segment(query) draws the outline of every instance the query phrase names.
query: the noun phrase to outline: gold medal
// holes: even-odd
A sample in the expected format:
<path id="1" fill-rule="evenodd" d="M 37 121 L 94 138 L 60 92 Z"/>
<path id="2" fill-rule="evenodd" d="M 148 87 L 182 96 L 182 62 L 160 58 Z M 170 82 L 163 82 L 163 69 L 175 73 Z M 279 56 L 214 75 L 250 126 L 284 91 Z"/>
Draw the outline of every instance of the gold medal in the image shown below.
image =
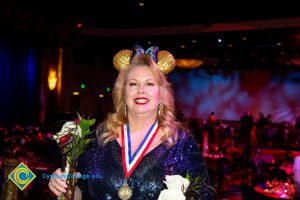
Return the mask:
<path id="1" fill-rule="evenodd" d="M 118 193 L 119 198 L 123 200 L 127 200 L 130 199 L 131 195 L 132 197 L 132 190 L 128 185 L 126 180 L 126 183 L 122 186 L 119 188 Z"/>

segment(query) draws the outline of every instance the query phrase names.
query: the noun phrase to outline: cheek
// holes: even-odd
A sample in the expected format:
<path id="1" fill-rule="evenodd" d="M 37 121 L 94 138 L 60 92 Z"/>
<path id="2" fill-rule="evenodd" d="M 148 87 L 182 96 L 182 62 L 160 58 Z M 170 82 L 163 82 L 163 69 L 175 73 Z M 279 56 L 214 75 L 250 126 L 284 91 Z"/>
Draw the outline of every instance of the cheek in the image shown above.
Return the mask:
<path id="1" fill-rule="evenodd" d="M 160 101 L 160 93 L 158 89 L 154 91 L 153 90 L 152 95 L 153 99 L 158 100 L 156 101 Z"/>
<path id="2" fill-rule="evenodd" d="M 130 97 L 130 91 L 127 89 L 126 89 L 124 94 L 124 98 L 127 103 L 128 101 L 128 100 Z"/>
<path id="3" fill-rule="evenodd" d="M 132 96 L 133 92 L 134 94 L 134 89 L 129 87 L 128 86 L 125 90 L 124 96 L 126 97 L 124 98 L 130 98 L 128 97 Z"/>

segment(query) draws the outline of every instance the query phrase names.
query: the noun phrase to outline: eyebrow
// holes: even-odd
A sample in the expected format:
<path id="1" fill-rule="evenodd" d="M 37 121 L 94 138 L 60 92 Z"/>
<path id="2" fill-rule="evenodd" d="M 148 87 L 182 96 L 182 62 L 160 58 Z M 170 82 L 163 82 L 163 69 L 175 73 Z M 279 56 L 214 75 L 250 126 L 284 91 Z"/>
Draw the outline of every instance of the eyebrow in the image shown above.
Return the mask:
<path id="1" fill-rule="evenodd" d="M 134 80 L 135 81 L 139 81 L 137 79 L 131 78 L 133 79 L 129 79 L 126 81 Z M 155 79 L 146 79 L 146 81 L 155 81 Z"/>

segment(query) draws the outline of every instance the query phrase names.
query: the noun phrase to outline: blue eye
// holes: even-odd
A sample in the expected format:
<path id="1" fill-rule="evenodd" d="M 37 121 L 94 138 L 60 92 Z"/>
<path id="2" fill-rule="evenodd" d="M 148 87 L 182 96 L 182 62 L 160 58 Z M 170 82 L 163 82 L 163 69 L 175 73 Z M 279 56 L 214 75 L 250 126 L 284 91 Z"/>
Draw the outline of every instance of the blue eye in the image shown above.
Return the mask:
<path id="1" fill-rule="evenodd" d="M 147 83 L 147 86 L 154 86 L 154 83 Z"/>

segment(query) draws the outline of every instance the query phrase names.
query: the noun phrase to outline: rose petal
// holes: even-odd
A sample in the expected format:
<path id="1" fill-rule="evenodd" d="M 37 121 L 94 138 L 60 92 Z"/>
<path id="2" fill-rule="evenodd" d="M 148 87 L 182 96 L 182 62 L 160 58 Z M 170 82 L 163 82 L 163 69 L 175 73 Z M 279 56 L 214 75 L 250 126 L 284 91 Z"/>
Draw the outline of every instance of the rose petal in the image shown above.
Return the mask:
<path id="1" fill-rule="evenodd" d="M 162 191 L 161 192 L 159 196 L 158 200 L 185 200 L 186 198 L 181 190 L 177 189 L 166 189 Z"/>
<path id="2" fill-rule="evenodd" d="M 61 136 L 68 134 L 73 134 L 81 137 L 82 136 L 81 132 L 81 128 L 80 128 L 79 124 L 75 123 L 77 122 L 71 121 L 66 122 L 64 125 L 63 125 L 61 129 L 56 135 Z"/>
<path id="3" fill-rule="evenodd" d="M 71 142 L 72 138 L 70 135 L 65 135 L 59 138 L 59 144 L 60 146 L 64 146 L 70 142 Z"/>
<path id="4" fill-rule="evenodd" d="M 163 182 L 167 185 L 168 190 L 169 189 L 179 189 L 185 191 L 188 187 L 190 183 L 191 182 L 187 179 L 182 177 L 183 176 L 177 175 L 166 175 L 166 181 Z"/>

